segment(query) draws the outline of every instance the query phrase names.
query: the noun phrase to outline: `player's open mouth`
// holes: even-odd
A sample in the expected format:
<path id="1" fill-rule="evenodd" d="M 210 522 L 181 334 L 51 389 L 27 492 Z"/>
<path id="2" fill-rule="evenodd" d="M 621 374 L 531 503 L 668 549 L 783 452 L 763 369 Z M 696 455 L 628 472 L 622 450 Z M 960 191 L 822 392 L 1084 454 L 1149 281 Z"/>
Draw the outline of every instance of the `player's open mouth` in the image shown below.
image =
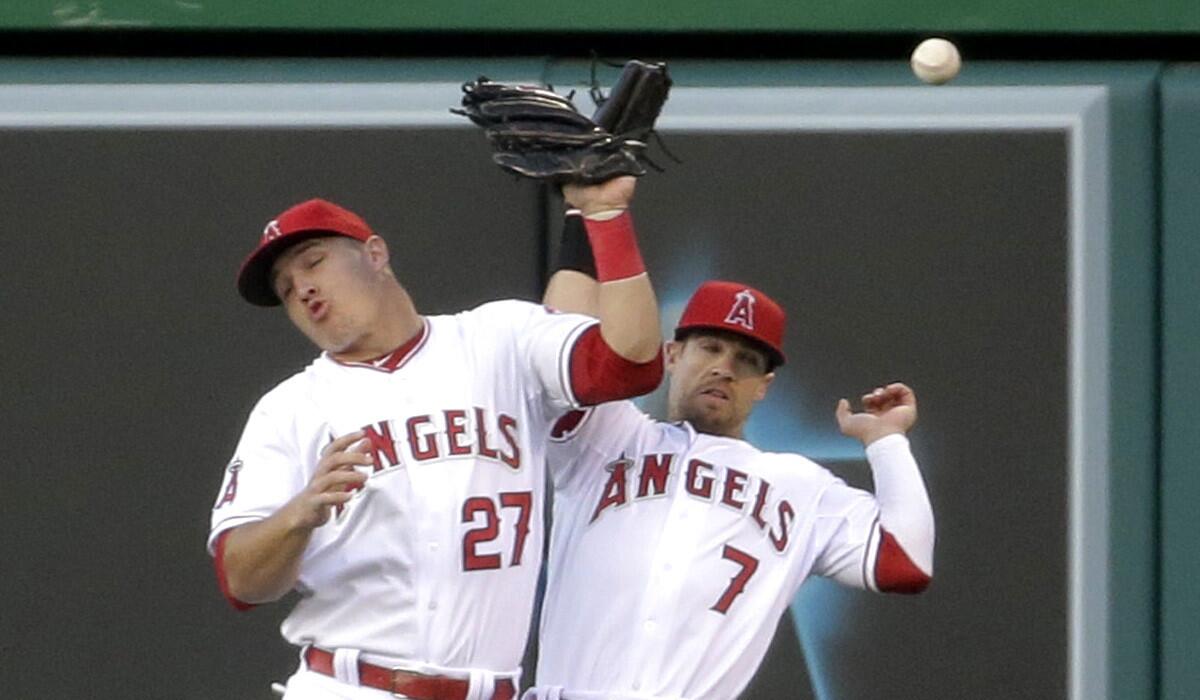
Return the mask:
<path id="1" fill-rule="evenodd" d="M 702 391 L 701 395 L 723 400 L 729 400 L 728 394 L 722 390 L 717 388 L 710 388 Z"/>
<path id="2" fill-rule="evenodd" d="M 309 318 L 315 321 L 319 320 L 326 315 L 329 305 L 321 301 L 312 301 L 308 305 Z"/>

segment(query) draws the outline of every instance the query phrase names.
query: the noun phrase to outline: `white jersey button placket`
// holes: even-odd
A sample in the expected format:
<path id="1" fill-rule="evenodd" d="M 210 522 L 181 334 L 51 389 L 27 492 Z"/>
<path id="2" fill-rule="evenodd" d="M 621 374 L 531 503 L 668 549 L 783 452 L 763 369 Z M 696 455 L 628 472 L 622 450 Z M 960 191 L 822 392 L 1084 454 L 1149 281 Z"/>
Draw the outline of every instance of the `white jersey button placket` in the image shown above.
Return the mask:
<path id="1" fill-rule="evenodd" d="M 689 550 L 689 543 L 695 536 L 687 522 L 687 513 L 694 505 L 689 499 L 675 497 L 659 502 L 666 506 L 665 518 L 661 523 L 661 534 L 658 544 L 650 584 L 645 590 L 642 602 L 641 623 L 640 627 L 646 650 L 653 656 L 658 656 L 657 650 L 665 652 L 666 635 L 670 634 L 672 612 L 679 598 L 682 585 L 681 574 L 688 568 L 676 560 L 677 552 Z M 645 658 L 635 671 L 635 681 L 631 687 L 636 693 L 643 687 L 652 687 L 654 678 L 642 675 L 655 672 L 667 660 L 664 658 Z"/>

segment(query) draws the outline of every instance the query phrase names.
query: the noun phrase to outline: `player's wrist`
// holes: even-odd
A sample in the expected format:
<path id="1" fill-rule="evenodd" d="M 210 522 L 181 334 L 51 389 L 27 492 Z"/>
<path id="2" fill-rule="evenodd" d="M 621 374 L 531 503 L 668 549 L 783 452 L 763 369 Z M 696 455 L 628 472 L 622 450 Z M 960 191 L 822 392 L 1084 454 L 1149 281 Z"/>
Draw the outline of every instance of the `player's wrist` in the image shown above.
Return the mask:
<path id="1" fill-rule="evenodd" d="M 637 243 L 632 217 L 627 210 L 618 210 L 612 218 L 598 219 L 591 215 L 585 215 L 584 220 L 587 236 L 594 257 L 596 269 L 596 278 L 601 282 L 617 281 L 634 277 L 645 272 L 645 266 Z"/>
<path id="2" fill-rule="evenodd" d="M 594 221 L 608 221 L 616 218 L 628 211 L 628 206 L 617 206 L 602 204 L 589 209 L 585 208 L 578 209 L 587 220 Z"/>
<path id="3" fill-rule="evenodd" d="M 322 518 L 322 511 L 303 500 L 304 494 L 303 491 L 275 513 L 280 527 L 286 536 L 307 537 L 328 518 Z M 321 506 L 323 510 L 329 506 Z"/>
<path id="4" fill-rule="evenodd" d="M 562 186 L 562 194 L 567 205 L 579 209 L 587 217 L 612 218 L 630 207 L 632 200 L 636 178 L 625 176 L 616 178 L 597 184 L 569 183 Z"/>
<path id="5" fill-rule="evenodd" d="M 898 427 L 889 426 L 871 430 L 861 435 L 859 439 L 865 447 L 870 447 L 878 443 L 885 438 L 895 435 L 906 436 L 906 431 Z"/>

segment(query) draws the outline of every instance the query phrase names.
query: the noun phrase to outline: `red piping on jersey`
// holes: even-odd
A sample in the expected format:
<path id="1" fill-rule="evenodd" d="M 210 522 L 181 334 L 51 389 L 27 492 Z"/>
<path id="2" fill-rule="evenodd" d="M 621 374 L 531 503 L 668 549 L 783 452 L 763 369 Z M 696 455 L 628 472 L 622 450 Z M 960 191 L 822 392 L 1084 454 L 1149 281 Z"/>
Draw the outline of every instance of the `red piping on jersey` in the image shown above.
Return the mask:
<path id="1" fill-rule="evenodd" d="M 876 586 L 882 592 L 909 594 L 921 593 L 928 587 L 932 577 L 916 566 L 892 534 L 880 528 L 881 540 L 876 560 L 875 573 Z"/>
<path id="2" fill-rule="evenodd" d="M 344 366 L 365 368 L 390 373 L 402 368 L 424 345 L 429 334 L 427 320 L 422 317 L 422 325 L 420 331 L 416 335 L 394 350 L 374 359 L 363 361 L 341 361 L 330 355 L 331 359 Z"/>
<path id="3" fill-rule="evenodd" d="M 579 404 L 587 406 L 617 400 L 630 398 L 648 393 L 658 387 L 663 375 L 663 356 L 661 347 L 654 358 L 644 363 L 634 362 L 623 357 L 613 350 L 603 339 L 599 325 L 593 325 L 582 333 L 571 350 L 569 362 L 569 374 L 573 392 Z"/>
<path id="4" fill-rule="evenodd" d="M 232 528 L 219 534 L 215 544 L 214 553 L 214 566 L 217 579 L 222 595 L 231 606 L 240 611 L 244 611 L 256 607 L 254 604 L 246 603 L 238 599 L 231 594 L 228 583 L 226 570 L 224 565 L 225 545 L 226 538 L 232 532 Z"/>

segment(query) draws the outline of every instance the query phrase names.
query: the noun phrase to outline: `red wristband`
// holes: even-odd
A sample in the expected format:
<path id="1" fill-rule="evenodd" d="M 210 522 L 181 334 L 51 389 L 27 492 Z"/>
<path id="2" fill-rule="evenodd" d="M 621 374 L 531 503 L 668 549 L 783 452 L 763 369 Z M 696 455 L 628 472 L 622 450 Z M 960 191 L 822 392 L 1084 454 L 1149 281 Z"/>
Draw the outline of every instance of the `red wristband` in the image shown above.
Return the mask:
<path id="1" fill-rule="evenodd" d="M 638 247 L 631 216 L 628 211 L 624 211 L 613 219 L 598 221 L 585 217 L 584 221 L 589 241 L 595 260 L 597 279 L 600 283 L 625 279 L 639 275 L 646 270 Z"/>

